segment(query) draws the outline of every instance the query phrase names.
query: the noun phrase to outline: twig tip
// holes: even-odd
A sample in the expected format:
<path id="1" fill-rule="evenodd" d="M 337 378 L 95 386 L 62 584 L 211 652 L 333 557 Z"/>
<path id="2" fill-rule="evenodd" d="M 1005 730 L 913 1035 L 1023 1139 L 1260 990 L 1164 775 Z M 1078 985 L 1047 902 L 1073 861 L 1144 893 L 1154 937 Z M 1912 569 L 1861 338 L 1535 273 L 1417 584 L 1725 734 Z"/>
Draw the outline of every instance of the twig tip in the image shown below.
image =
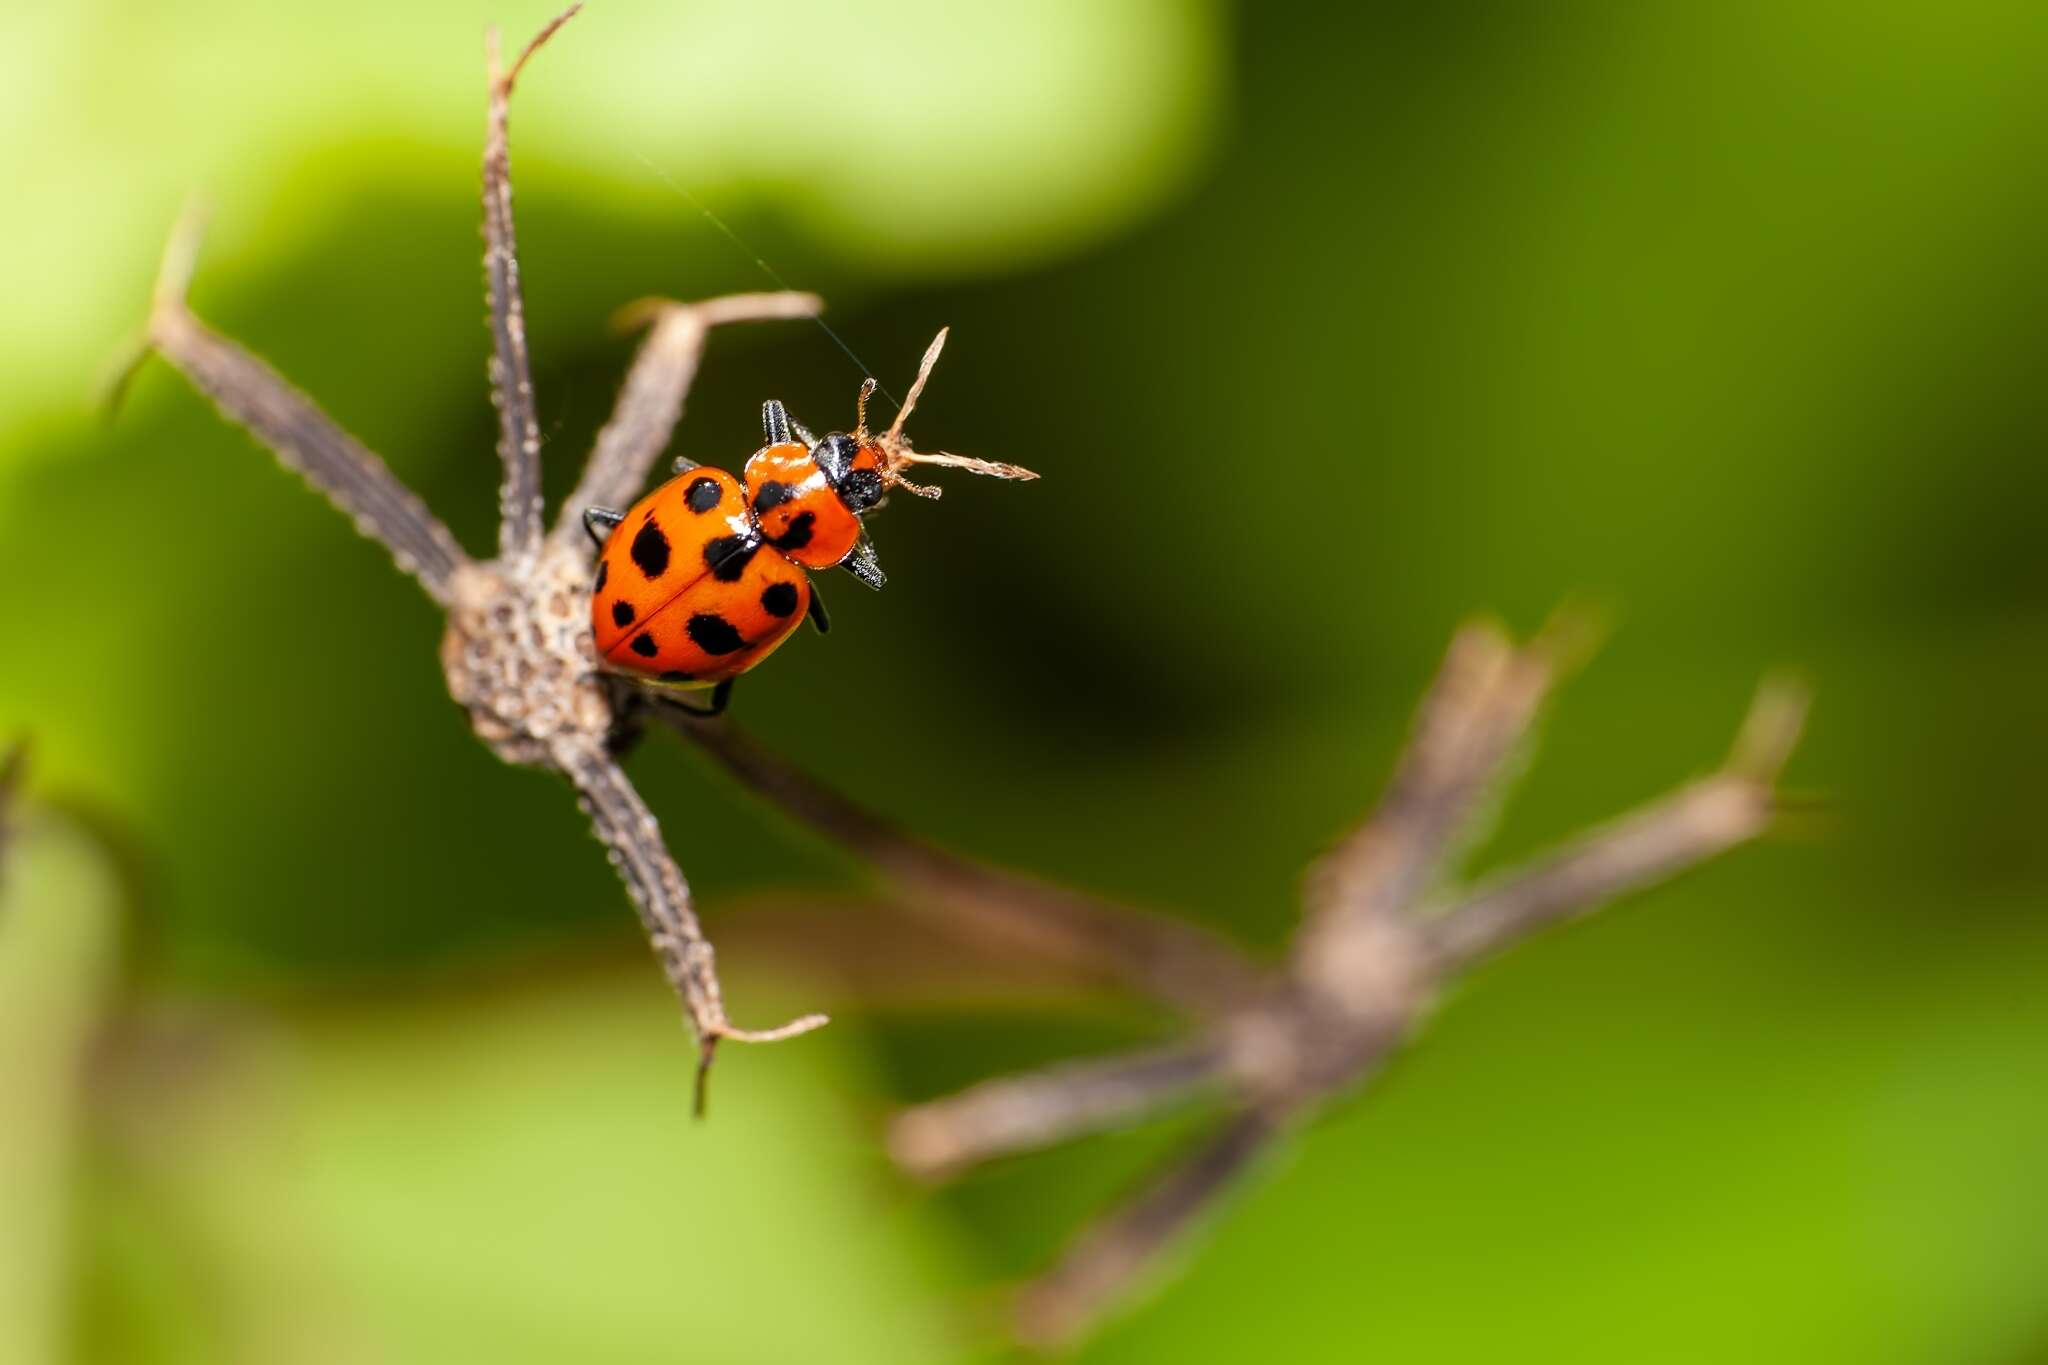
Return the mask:
<path id="1" fill-rule="evenodd" d="M 770 1043 L 788 1040 L 819 1029 L 830 1022 L 828 1015 L 821 1013 L 810 1013 L 776 1027 L 758 1030 L 742 1029 L 728 1025 L 717 1036 L 745 1043 Z"/>
<path id="2" fill-rule="evenodd" d="M 1739 731 L 1724 770 L 1754 780 L 1766 786 L 1774 784 L 1802 735 L 1810 702 L 1810 689 L 1804 681 L 1791 674 L 1775 674 L 1764 678 Z"/>
<path id="3" fill-rule="evenodd" d="M 493 88 L 500 98 L 509 97 L 518 78 L 527 62 L 554 34 L 583 8 L 582 0 L 577 1 L 545 24 L 525 46 L 509 68 L 500 73 L 499 68 L 499 38 L 495 25 L 486 29 L 486 49 Z"/>
<path id="4" fill-rule="evenodd" d="M 94 404 L 105 421 L 113 421 L 135 376 L 153 351 L 164 320 L 183 310 L 207 222 L 209 206 L 196 190 L 187 196 L 163 248 L 153 285 L 148 318 L 137 332 L 124 340 L 103 365 L 93 386 Z"/>
<path id="5" fill-rule="evenodd" d="M 661 296 L 644 296 L 622 305 L 613 311 L 608 321 L 610 329 L 615 333 L 623 335 L 639 331 L 652 325 L 666 313 L 682 306 L 675 301 Z"/>
<path id="6" fill-rule="evenodd" d="M 196 265 L 210 210 L 205 197 L 195 190 L 187 196 L 165 246 L 152 295 L 152 318 L 183 306 Z"/>
<path id="7" fill-rule="evenodd" d="M 829 1023 L 829 1016 L 822 1013 L 805 1014 L 778 1027 L 759 1030 L 743 1029 L 721 1022 L 701 1035 L 699 1058 L 696 1073 L 693 1114 L 698 1119 L 704 1118 L 708 1109 L 708 1087 L 710 1072 L 719 1043 L 724 1040 L 746 1043 L 769 1043 L 787 1040 L 816 1030 Z"/>
<path id="8" fill-rule="evenodd" d="M 884 1145 L 895 1166 L 914 1178 L 937 1182 L 960 1169 L 962 1150 L 954 1136 L 953 1125 L 926 1107 L 919 1106 L 902 1111 L 889 1122 Z"/>
<path id="9" fill-rule="evenodd" d="M 1603 647 L 1613 630 L 1614 611 L 1609 605 L 1591 598 L 1576 598 L 1561 604 L 1531 638 L 1529 649 L 1539 654 L 1557 678 L 1577 673 Z"/>

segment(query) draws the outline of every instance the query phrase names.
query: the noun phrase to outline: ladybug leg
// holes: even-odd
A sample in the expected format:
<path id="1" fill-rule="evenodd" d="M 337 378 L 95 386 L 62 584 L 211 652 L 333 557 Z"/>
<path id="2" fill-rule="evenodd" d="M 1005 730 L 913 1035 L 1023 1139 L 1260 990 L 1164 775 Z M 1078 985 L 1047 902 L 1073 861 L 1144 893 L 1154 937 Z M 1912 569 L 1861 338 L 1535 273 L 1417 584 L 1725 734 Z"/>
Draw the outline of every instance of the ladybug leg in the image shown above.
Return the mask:
<path id="1" fill-rule="evenodd" d="M 807 447 L 813 446 L 817 444 L 816 436 L 806 427 L 792 417 L 790 421 L 790 426 L 798 440 Z"/>
<path id="2" fill-rule="evenodd" d="M 721 715 L 728 707 L 735 680 L 729 678 L 717 684 L 712 691 L 707 705 L 701 708 L 689 705 L 672 697 L 661 698 L 663 704 L 694 716 L 709 718 Z"/>
<path id="3" fill-rule="evenodd" d="M 674 473 L 679 474 L 686 473 L 701 467 L 700 463 L 685 456 L 678 456 L 674 461 L 672 467 Z"/>
<path id="4" fill-rule="evenodd" d="M 811 622 L 819 634 L 823 635 L 829 632 L 830 626 L 829 616 L 814 583 L 811 590 L 807 613 Z"/>
<path id="5" fill-rule="evenodd" d="M 793 439 L 790 420 L 785 407 L 779 400 L 768 400 L 762 406 L 762 420 L 765 445 L 772 446 L 792 443 Z"/>
<path id="6" fill-rule="evenodd" d="M 611 533 L 624 519 L 624 513 L 618 510 L 597 506 L 584 509 L 583 518 L 586 531 L 599 549 L 603 548 Z"/>
<path id="7" fill-rule="evenodd" d="M 880 567 L 872 543 L 864 530 L 855 545 L 841 564 L 857 579 L 870 589 L 879 590 L 886 584 L 886 577 Z"/>
<path id="8" fill-rule="evenodd" d="M 648 699 L 640 690 L 613 676 L 606 676 L 605 682 L 613 712 L 613 723 L 606 737 L 607 752 L 615 759 L 623 759 L 635 749 L 644 736 Z"/>

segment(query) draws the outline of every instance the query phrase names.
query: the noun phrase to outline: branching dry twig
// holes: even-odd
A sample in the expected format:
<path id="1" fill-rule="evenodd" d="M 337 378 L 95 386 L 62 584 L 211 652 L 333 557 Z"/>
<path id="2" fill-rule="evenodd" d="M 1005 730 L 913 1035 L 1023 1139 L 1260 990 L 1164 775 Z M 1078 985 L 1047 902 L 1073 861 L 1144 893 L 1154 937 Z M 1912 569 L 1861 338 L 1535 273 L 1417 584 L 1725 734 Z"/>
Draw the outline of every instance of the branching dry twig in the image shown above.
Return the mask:
<path id="1" fill-rule="evenodd" d="M 1187 1042 L 1109 1057 L 1066 1063 L 1035 1072 L 983 1082 L 953 1096 L 906 1111 L 893 1126 L 890 1148 L 901 1165 L 929 1179 L 949 1176 L 998 1155 L 1043 1147 L 1069 1136 L 1114 1125 L 1223 1086 L 1229 1060 L 1219 1039 L 1199 1037 Z"/>
<path id="2" fill-rule="evenodd" d="M 491 393 L 500 418 L 499 454 L 505 470 L 501 492 L 500 558 L 515 564 L 532 559 L 539 551 L 542 525 L 541 442 L 534 398 L 519 275 L 509 159 L 509 103 L 518 76 L 534 53 L 582 7 L 579 2 L 550 21 L 524 48 L 509 70 L 500 69 L 498 31 L 486 30 L 489 93 L 486 140 L 483 160 L 484 260 L 493 347 L 489 368 Z"/>
<path id="3" fill-rule="evenodd" d="M 1171 1165 L 1155 1184 L 1079 1238 L 1059 1265 L 1020 1292 L 1016 1310 L 1017 1335 L 1027 1344 L 1053 1348 L 1081 1336 L 1129 1284 L 1154 1265 L 1241 1176 L 1285 1128 L 1285 1117 L 1277 1111 L 1253 1109 L 1237 1113 L 1179 1164 Z"/>
<path id="4" fill-rule="evenodd" d="M 966 860 L 897 829 L 752 740 L 724 718 L 706 718 L 678 705 L 659 705 L 659 715 L 739 781 L 801 823 L 874 865 L 916 906 L 942 915 L 954 933 L 968 932 L 1152 996 L 1183 1011 L 1206 1014 L 1230 1008 L 1248 998 L 1260 986 L 1260 973 L 1233 947 L 1191 925 Z"/>
<path id="5" fill-rule="evenodd" d="M 1526 737 L 1567 653 L 1555 631 L 1519 649 L 1497 628 L 1476 624 L 1459 633 L 1419 710 L 1415 728 L 1379 808 L 1336 844 L 1306 881 L 1306 919 L 1286 964 L 1258 989 L 1243 991 L 1186 1043 L 1058 1066 L 980 1086 L 903 1112 L 891 1127 L 891 1153 L 908 1171 L 932 1177 L 948 1176 L 983 1160 L 1126 1123 L 1178 1104 L 1221 1098 L 1230 1113 L 1216 1135 L 1129 1205 L 1080 1237 L 1062 1262 L 1020 1293 L 1015 1320 L 1020 1339 L 1050 1346 L 1087 1331 L 1266 1148 L 1333 1098 L 1364 1083 L 1456 976 L 1476 961 L 1548 925 L 1665 878 L 1763 832 L 1773 813 L 1772 787 L 1803 725 L 1804 693 L 1785 682 L 1763 687 L 1723 770 L 1535 862 L 1458 894 L 1433 891 Z"/>
<path id="6" fill-rule="evenodd" d="M 499 69 L 492 37 L 483 202 L 492 349 L 490 371 L 504 466 L 499 558 L 475 562 L 388 467 L 261 361 L 200 324 L 185 303 L 199 232 L 190 215 L 172 238 L 155 294 L 146 340 L 221 409 L 327 496 L 449 612 L 440 655 L 452 697 L 466 709 L 477 736 L 508 762 L 554 769 L 570 778 L 637 907 L 652 946 L 688 1010 L 707 1067 L 720 1039 L 771 1041 L 815 1028 L 823 1016 L 809 1015 L 777 1029 L 753 1031 L 735 1027 L 725 1014 L 710 945 L 701 933 L 685 878 L 664 845 L 656 822 L 606 749 L 615 714 L 589 638 L 589 554 L 567 534 L 542 540 L 539 437 L 519 284 L 507 141 L 508 100 L 524 64 L 576 10 L 571 7 L 541 30 L 508 71 Z M 628 497 L 670 437 L 708 328 L 729 321 L 806 315 L 817 307 L 810 295 L 748 295 L 691 305 L 665 304 L 592 457 L 585 482 Z M 561 524 L 572 525 L 582 504 L 571 503 Z"/>
<path id="7" fill-rule="evenodd" d="M 232 421 L 242 426 L 350 517 L 359 532 L 385 546 L 401 569 L 417 577 L 429 596 L 446 606 L 454 573 L 470 561 L 446 528 L 383 462 L 265 364 L 204 326 L 187 308 L 186 291 L 196 256 L 202 224 L 196 209 L 189 208 L 172 235 L 158 279 L 147 334 L 149 345 L 171 362 Z"/>

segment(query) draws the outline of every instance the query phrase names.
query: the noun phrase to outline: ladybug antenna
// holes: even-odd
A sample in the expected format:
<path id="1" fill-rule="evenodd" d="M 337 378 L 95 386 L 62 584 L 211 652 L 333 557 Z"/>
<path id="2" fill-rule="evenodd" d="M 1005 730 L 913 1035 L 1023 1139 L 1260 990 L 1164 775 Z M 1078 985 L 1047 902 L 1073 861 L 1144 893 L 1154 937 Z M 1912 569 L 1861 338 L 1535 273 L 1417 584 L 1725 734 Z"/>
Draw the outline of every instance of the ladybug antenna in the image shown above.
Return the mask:
<path id="1" fill-rule="evenodd" d="M 958 468 L 991 477 L 1015 480 L 1035 480 L 1039 475 L 1020 466 L 966 457 L 945 452 L 921 453 L 912 450 L 903 429 L 925 386 L 949 335 L 949 328 L 941 328 L 922 358 L 917 376 L 889 429 L 877 439 L 886 459 L 884 476 L 887 483 L 921 497 L 938 498 L 942 491 L 938 487 L 913 483 L 902 477 L 902 470 L 911 464 L 925 464 Z M 865 429 L 865 401 L 875 382 L 870 379 L 863 387 L 860 409 L 863 433 Z"/>
<path id="2" fill-rule="evenodd" d="M 878 381 L 871 376 L 864 379 L 857 398 L 857 417 L 855 439 L 857 443 L 864 443 L 869 439 L 867 430 L 866 417 L 867 404 L 878 386 Z"/>

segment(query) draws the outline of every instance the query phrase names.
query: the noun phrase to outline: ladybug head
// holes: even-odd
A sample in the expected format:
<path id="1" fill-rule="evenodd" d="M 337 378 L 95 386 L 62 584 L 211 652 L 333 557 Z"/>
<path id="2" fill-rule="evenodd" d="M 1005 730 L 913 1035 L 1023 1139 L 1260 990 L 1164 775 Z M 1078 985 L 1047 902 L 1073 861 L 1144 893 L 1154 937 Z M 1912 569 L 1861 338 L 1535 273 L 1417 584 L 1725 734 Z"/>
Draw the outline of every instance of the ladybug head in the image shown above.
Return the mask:
<path id="1" fill-rule="evenodd" d="M 943 453 L 914 452 L 902 430 L 942 349 L 947 334 L 943 329 L 925 354 L 916 379 L 889 429 L 877 435 L 867 430 L 866 405 L 877 386 L 872 377 L 864 382 L 859 394 L 856 429 L 851 433 L 835 432 L 816 440 L 791 420 L 780 402 L 770 401 L 763 406 L 764 445 L 747 462 L 744 478 L 750 511 L 764 539 L 799 564 L 814 568 L 845 567 L 869 587 L 880 588 L 885 581 L 860 518 L 881 505 L 892 488 L 900 487 L 916 495 L 936 498 L 941 490 L 909 482 L 902 473 L 913 464 L 945 465 L 999 478 L 1029 480 L 1039 476 L 1021 467 Z"/>
<path id="2" fill-rule="evenodd" d="M 948 329 L 942 328 L 924 354 L 917 376 L 889 429 L 876 436 L 867 431 L 866 406 L 878 383 L 872 377 L 863 381 L 857 401 L 856 432 L 827 435 L 811 451 L 849 508 L 858 514 L 877 506 L 890 488 L 899 488 L 921 497 L 939 498 L 939 487 L 912 483 L 902 473 L 914 463 L 953 467 L 992 477 L 1015 480 L 1035 480 L 1039 475 L 1020 466 L 976 459 L 943 452 L 923 453 L 914 451 L 903 429 L 947 340 Z"/>
<path id="3" fill-rule="evenodd" d="M 880 504 L 886 490 L 884 466 L 878 450 L 867 447 L 855 436 L 834 432 L 815 442 L 810 449 L 810 455 L 845 508 L 858 517 Z"/>

